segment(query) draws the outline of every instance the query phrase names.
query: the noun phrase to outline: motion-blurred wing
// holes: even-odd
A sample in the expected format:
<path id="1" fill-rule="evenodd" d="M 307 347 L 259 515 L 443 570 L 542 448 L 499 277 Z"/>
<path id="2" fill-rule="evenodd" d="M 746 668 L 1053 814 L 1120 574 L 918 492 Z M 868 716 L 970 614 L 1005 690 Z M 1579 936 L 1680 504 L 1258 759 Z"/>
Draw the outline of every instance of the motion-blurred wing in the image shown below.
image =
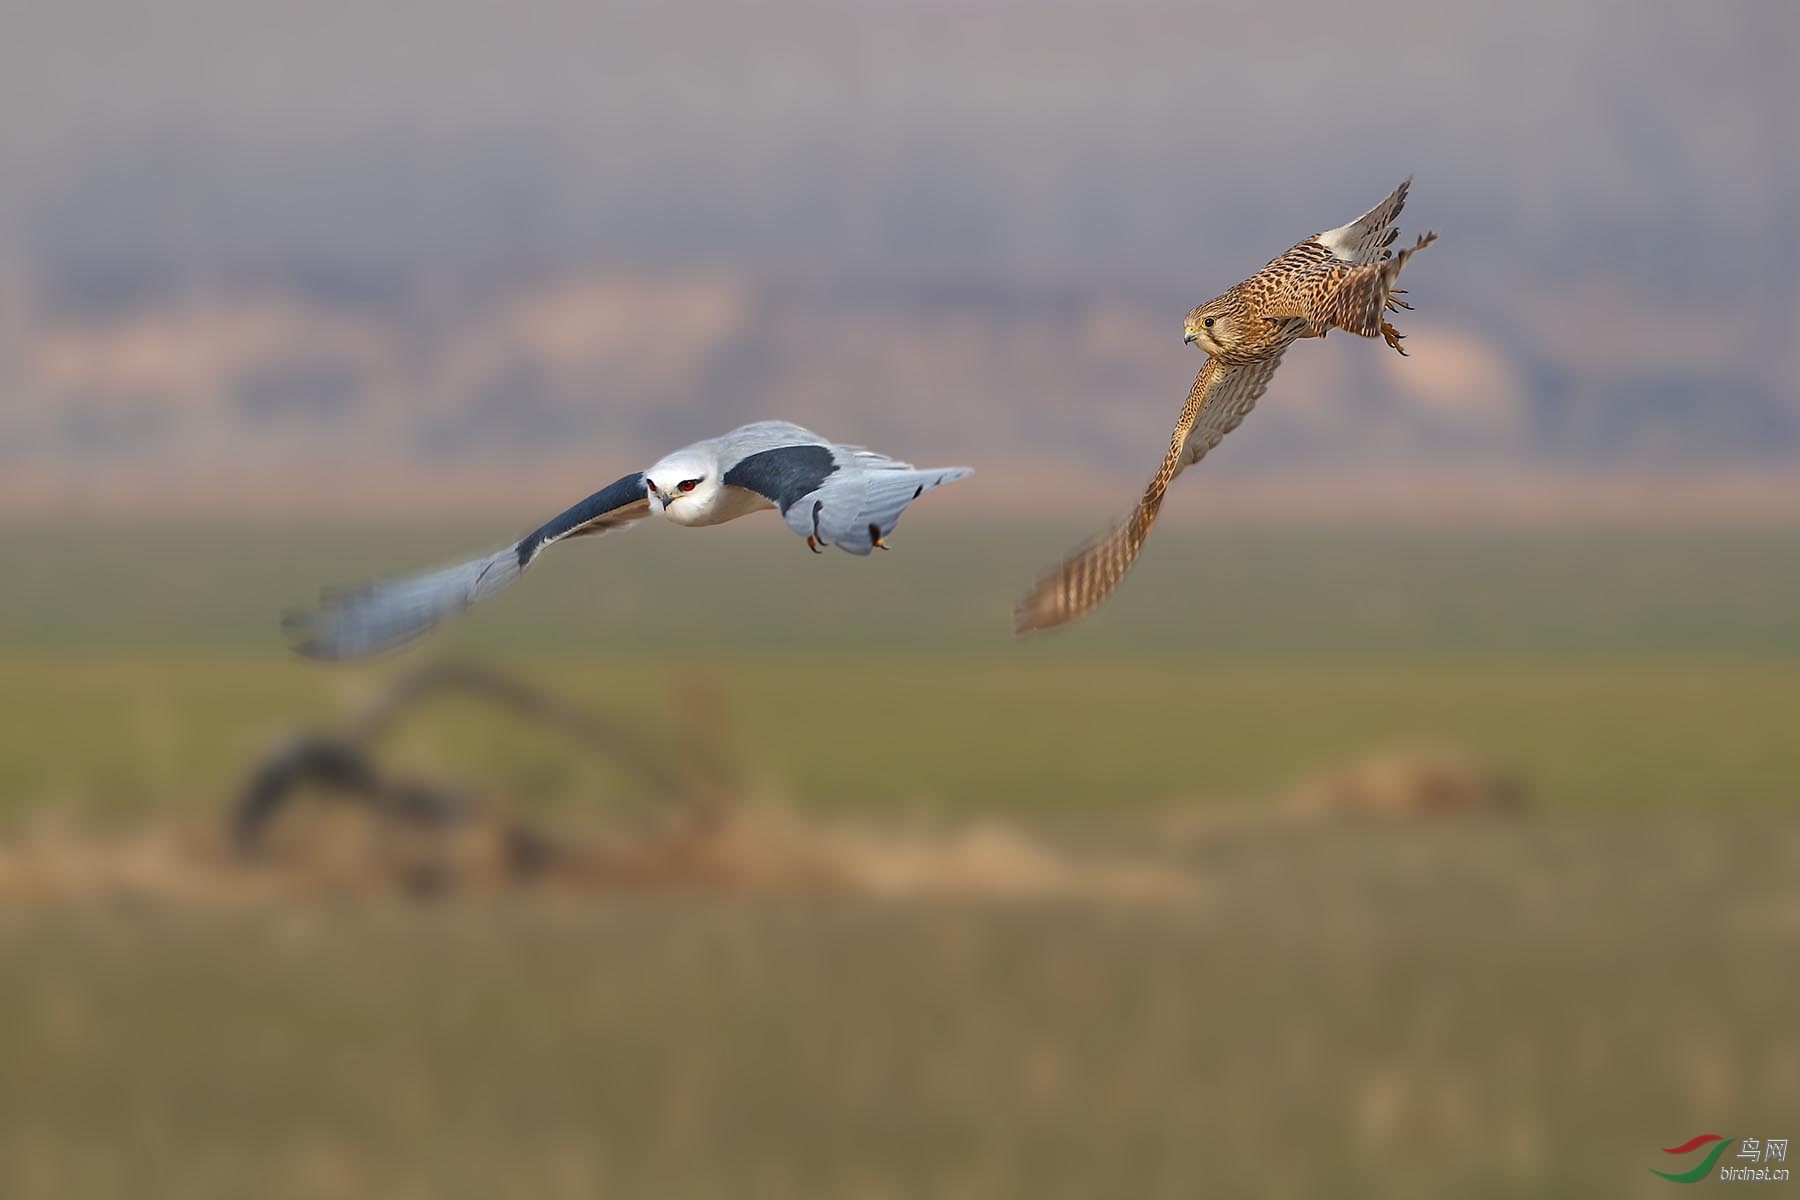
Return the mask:
<path id="1" fill-rule="evenodd" d="M 1114 528 L 1074 552 L 1059 565 L 1041 576 L 1015 609 L 1015 632 L 1022 633 L 1061 625 L 1082 616 L 1099 605 L 1118 585 L 1138 555 L 1158 514 L 1167 487 L 1185 467 L 1197 462 L 1240 424 L 1266 390 L 1286 348 L 1267 358 L 1243 365 L 1228 365 L 1210 357 L 1199 373 L 1174 430 L 1165 459 L 1133 511 Z"/>
<path id="2" fill-rule="evenodd" d="M 511 546 L 489 555 L 415 576 L 379 582 L 354 589 L 327 591 L 318 610 L 285 614 L 283 622 L 299 655 L 337 661 L 364 657 L 403 645 L 514 581 L 545 547 L 565 538 L 603 533 L 626 526 L 647 515 L 648 505 L 642 473 L 632 473 L 573 506 Z"/>

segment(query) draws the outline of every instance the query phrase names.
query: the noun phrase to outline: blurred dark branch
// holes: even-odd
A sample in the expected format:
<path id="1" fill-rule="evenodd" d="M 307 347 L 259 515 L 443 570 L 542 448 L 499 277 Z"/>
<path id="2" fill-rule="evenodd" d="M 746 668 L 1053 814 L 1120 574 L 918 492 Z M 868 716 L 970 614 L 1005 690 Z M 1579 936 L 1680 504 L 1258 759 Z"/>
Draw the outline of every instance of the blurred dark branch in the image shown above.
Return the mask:
<path id="1" fill-rule="evenodd" d="M 549 732 L 623 769 L 651 794 L 668 799 L 689 833 L 714 826 L 736 787 L 736 775 L 720 745 L 718 710 L 706 694 L 679 697 L 695 739 L 676 756 L 656 754 L 634 729 L 600 717 L 516 677 L 479 664 L 447 661 L 427 663 L 400 676 L 338 734 L 300 733 L 284 741 L 257 761 L 229 810 L 229 833 L 240 852 L 254 851 L 275 816 L 299 787 L 315 784 L 391 819 L 428 827 L 448 827 L 466 820 L 479 805 L 466 790 L 385 773 L 375 762 L 378 744 L 404 719 L 441 694 L 463 694 L 497 708 L 529 726 Z"/>

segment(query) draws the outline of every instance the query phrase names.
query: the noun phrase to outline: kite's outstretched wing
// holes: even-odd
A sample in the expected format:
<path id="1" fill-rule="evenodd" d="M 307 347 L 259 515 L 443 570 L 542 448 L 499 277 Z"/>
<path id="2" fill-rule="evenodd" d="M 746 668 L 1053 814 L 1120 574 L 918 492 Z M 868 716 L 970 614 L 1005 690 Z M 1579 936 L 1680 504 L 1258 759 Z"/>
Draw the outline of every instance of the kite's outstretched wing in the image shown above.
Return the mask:
<path id="1" fill-rule="evenodd" d="M 568 509 L 509 547 L 489 555 L 407 578 L 389 580 L 349 589 L 327 590 L 317 610 L 287 613 L 282 620 L 299 655 L 337 661 L 363 657 L 401 646 L 514 581 L 545 547 L 564 538 L 604 533 L 631 524 L 649 513 L 642 473 L 633 472 Z"/>
<path id="2" fill-rule="evenodd" d="M 722 476 L 723 482 L 755 493 L 776 504 L 787 526 L 817 548 L 827 544 L 861 556 L 884 545 L 906 507 L 926 491 L 971 474 L 965 466 L 923 470 L 864 448 L 831 444 L 798 427 L 768 423 L 739 431 L 792 430 L 793 444 L 754 449 L 737 458 Z"/>
<path id="3" fill-rule="evenodd" d="M 1198 461 L 1242 421 L 1265 391 L 1284 351 L 1245 364 L 1231 365 L 1210 357 L 1198 374 L 1172 434 L 1165 459 L 1132 512 L 1114 528 L 1075 551 L 1059 565 L 1042 575 L 1015 608 L 1015 632 L 1021 633 L 1058 626 L 1084 615 L 1100 604 L 1124 577 L 1148 536 L 1170 482 L 1186 467 Z"/>

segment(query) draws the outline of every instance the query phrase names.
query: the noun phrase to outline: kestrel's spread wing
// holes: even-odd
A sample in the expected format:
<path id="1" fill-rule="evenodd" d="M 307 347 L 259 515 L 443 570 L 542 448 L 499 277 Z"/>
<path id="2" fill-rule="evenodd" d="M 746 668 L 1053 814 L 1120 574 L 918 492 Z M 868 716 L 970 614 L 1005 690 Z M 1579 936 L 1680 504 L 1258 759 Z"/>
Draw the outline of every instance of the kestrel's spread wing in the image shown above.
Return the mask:
<path id="1" fill-rule="evenodd" d="M 1015 631 L 1021 633 L 1060 625 L 1092 610 L 1118 585 L 1139 552 L 1158 513 L 1168 485 L 1187 466 L 1197 462 L 1245 418 L 1266 389 L 1286 347 L 1271 356 L 1240 365 L 1229 365 L 1210 357 L 1197 376 L 1173 432 L 1165 459 L 1133 511 L 1115 528 L 1073 553 L 1060 565 L 1041 576 L 1015 610 Z"/>
<path id="2" fill-rule="evenodd" d="M 1016 633 L 1062 625 L 1091 611 L 1118 585 L 1146 540 L 1169 485 L 1184 467 L 1198 461 L 1242 421 L 1266 388 L 1283 355 L 1295 340 L 1337 328 L 1368 337 L 1380 335 L 1401 354 L 1400 335 L 1383 317 L 1385 311 L 1408 307 L 1393 284 L 1410 256 L 1436 238 L 1429 233 L 1398 254 L 1388 249 L 1399 235 L 1393 224 L 1405 205 L 1410 178 L 1381 203 L 1351 223 L 1307 238 L 1267 264 L 1258 273 L 1188 314 L 1185 340 L 1201 345 L 1211 356 L 1196 378 L 1162 464 L 1132 513 L 1112 530 L 1070 555 L 1061 565 L 1041 576 L 1015 610 Z"/>

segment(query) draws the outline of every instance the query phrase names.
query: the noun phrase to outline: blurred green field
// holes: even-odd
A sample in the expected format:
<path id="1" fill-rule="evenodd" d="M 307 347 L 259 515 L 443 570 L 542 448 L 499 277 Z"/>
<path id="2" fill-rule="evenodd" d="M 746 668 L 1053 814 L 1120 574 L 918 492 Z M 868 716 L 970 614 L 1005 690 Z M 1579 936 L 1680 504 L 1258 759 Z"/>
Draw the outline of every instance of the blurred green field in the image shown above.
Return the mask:
<path id="1" fill-rule="evenodd" d="M 1015 644 L 1010 634 L 1010 606 L 1034 575 L 1094 528 L 1077 521 L 1026 525 L 953 519 L 925 511 L 909 517 L 887 556 L 812 555 L 773 518 L 689 531 L 649 522 L 621 535 L 562 546 L 531 571 L 530 582 L 450 628 L 440 647 L 588 657 L 627 651 L 682 654 L 894 651 L 998 655 L 1005 661 L 1069 663 L 1134 655 L 1193 667 L 1227 658 L 1425 655 L 1646 656 L 1800 657 L 1800 524 L 1756 526 L 1651 523 L 1527 524 L 1183 523 L 1165 520 L 1124 589 L 1093 619 L 1068 632 Z M 0 593 L 0 650 L 10 654 L 222 651 L 277 656 L 276 613 L 312 599 L 320 587 L 418 569 L 507 543 L 533 521 L 529 510 L 503 523 L 166 521 L 0 522 L 8 584 Z"/>
<path id="2" fill-rule="evenodd" d="M 677 753 L 689 722 L 717 730 L 763 799 L 872 829 L 903 814 L 1004 821 L 1072 854 L 1116 855 L 1185 872 L 1198 893 L 1142 904 L 1072 894 L 1023 900 L 687 891 L 467 894 L 428 904 L 359 893 L 250 901 L 117 885 L 64 841 L 0 915 L 0 1196 L 34 1198 L 772 1197 L 1652 1196 L 1671 1186 L 1643 1169 L 1694 1132 L 1784 1138 L 1800 1105 L 1800 823 L 1800 528 L 1170 526 L 1100 617 L 1061 636 L 1015 644 L 1006 621 L 1015 592 L 1080 531 L 914 520 L 886 557 L 811 556 L 772 521 L 696 533 L 653 527 L 553 554 L 521 588 L 444 632 L 435 649 L 510 666 Z M 414 659 L 335 669 L 288 658 L 275 615 L 319 586 L 417 566 L 507 539 L 500 526 L 113 522 L 0 525 L 0 850 L 30 857 L 45 813 L 109 829 L 210 822 L 255 754 L 285 730 L 332 723 Z M 1376 750 L 1446 745 L 1521 776 L 1535 805 L 1526 819 L 1292 827 L 1224 822 L 1220 835 L 1180 834 L 1183 811 L 1250 814 L 1306 776 Z M 408 725 L 395 757 L 549 816 L 656 804 L 629 779 L 465 702 L 449 702 Z"/>
<path id="3" fill-rule="evenodd" d="M 1119 596 L 1089 624 L 1038 641 L 1014 642 L 1006 625 L 1013 595 L 1070 540 L 1070 531 L 916 521 L 885 557 L 812 556 L 772 520 L 701 532 L 649 527 L 552 554 L 521 587 L 445 631 L 427 650 L 486 656 L 667 740 L 681 695 L 716 695 L 723 735 L 764 790 L 807 807 L 1028 811 L 1256 800 L 1359 753 L 1421 743 L 1453 746 L 1521 773 L 1550 810 L 1787 805 L 1800 778 L 1800 530 L 1785 528 L 1436 528 L 1171 525 Z M 360 667 L 322 667 L 285 656 L 275 615 L 329 583 L 421 566 L 505 539 L 506 529 L 465 531 L 448 525 L 110 523 L 0 526 L 0 557 L 13 566 L 0 608 L 0 818 L 44 804 L 114 815 L 215 805 L 268 737 L 301 721 L 327 721 L 412 657 Z M 454 705 L 419 722 L 409 746 L 420 755 L 514 791 L 593 797 L 617 784 L 537 737 Z"/>

